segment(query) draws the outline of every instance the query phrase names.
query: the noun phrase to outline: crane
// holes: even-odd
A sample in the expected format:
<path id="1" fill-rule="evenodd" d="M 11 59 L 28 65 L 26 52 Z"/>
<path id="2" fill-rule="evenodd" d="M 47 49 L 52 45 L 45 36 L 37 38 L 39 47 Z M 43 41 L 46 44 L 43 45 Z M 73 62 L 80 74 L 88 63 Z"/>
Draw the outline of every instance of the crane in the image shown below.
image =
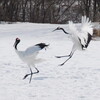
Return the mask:
<path id="1" fill-rule="evenodd" d="M 50 46 L 45 44 L 46 43 L 40 43 L 27 48 L 25 51 L 20 51 L 17 49 L 17 45 L 19 44 L 21 40 L 18 38 L 16 38 L 15 41 L 14 45 L 15 51 L 19 57 L 23 62 L 27 63 L 27 65 L 28 65 L 30 69 L 30 73 L 25 75 L 23 79 L 27 79 L 25 78 L 28 77 L 30 74 L 30 78 L 29 83 L 31 82 L 32 76 L 34 74 L 40 73 L 39 72 L 39 71 L 35 66 L 36 63 L 39 63 L 43 60 L 39 59 L 36 59 L 37 56 L 40 50 L 42 50 L 44 47 L 46 50 L 46 47 Z M 33 66 L 36 70 L 36 72 L 32 72 L 31 66 Z"/>
<path id="2" fill-rule="evenodd" d="M 80 27 L 76 27 L 76 25 L 71 21 L 69 21 L 68 28 L 69 28 L 69 32 L 67 32 L 63 29 L 65 28 L 59 27 L 58 27 L 54 30 L 52 31 L 61 30 L 67 35 L 70 37 L 73 43 L 73 46 L 71 51 L 69 55 L 61 56 L 56 56 L 57 58 L 68 57 L 61 65 L 60 63 L 60 66 L 64 65 L 73 55 L 76 50 L 85 50 L 88 46 L 92 38 L 93 33 L 93 29 L 91 21 L 89 21 L 89 18 L 85 16 L 82 16 L 81 23 Z"/>

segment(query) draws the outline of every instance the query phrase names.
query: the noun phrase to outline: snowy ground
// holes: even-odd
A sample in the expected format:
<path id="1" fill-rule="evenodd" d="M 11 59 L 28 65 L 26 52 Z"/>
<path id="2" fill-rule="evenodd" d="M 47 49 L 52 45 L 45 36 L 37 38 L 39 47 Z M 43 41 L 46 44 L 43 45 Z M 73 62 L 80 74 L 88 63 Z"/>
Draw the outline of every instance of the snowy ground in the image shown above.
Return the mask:
<path id="1" fill-rule="evenodd" d="M 58 59 L 54 57 L 57 55 L 65 55 L 70 53 L 72 45 L 72 42 L 68 40 L 68 39 L 64 33 L 60 31 L 52 32 L 57 26 L 61 26 L 67 29 L 67 25 L 62 25 L 40 24 L 22 23 L 19 23 L 15 24 L 0 24 L 0 77 L 0 100 L 100 100 L 100 46 L 100 41 L 92 41 L 86 51 L 76 51 L 73 57 L 63 66 L 57 66 L 67 59 L 65 58 Z M 45 59 L 45 61 L 41 63 L 36 65 L 40 72 L 39 74 L 34 75 L 31 84 L 28 83 L 30 79 L 22 80 L 22 79 L 25 74 L 29 72 L 29 69 L 26 64 L 21 61 L 16 54 L 13 47 L 14 42 L 16 37 L 18 37 L 21 39 L 21 43 L 17 46 L 19 50 L 23 50 L 28 47 L 37 43 L 44 42 L 51 45 L 49 47 L 46 51 L 42 50 L 38 56 L 40 59 L 40 57 Z"/>

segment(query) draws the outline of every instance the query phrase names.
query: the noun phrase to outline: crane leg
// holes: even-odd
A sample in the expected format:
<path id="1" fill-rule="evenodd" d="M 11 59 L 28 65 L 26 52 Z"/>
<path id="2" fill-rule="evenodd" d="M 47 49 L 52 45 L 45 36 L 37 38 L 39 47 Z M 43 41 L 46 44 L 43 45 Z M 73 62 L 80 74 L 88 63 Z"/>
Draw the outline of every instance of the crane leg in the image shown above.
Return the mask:
<path id="1" fill-rule="evenodd" d="M 68 56 L 70 57 L 61 64 L 58 66 L 62 66 L 73 56 L 71 55 Z"/>
<path id="2" fill-rule="evenodd" d="M 36 70 L 36 72 L 32 72 L 31 66 L 30 68 L 30 73 L 25 75 L 23 79 L 26 79 L 30 74 L 30 78 L 29 83 L 31 83 L 33 73 L 34 74 L 40 73 L 39 72 L 39 70 L 35 67 L 34 67 Z"/>
<path id="3" fill-rule="evenodd" d="M 68 59 L 67 59 L 61 64 L 58 66 L 62 66 L 73 56 L 74 52 L 73 49 L 70 54 L 67 56 L 61 56 L 64 57 L 68 57 Z"/>
<path id="4" fill-rule="evenodd" d="M 76 45 L 73 45 L 71 53 L 69 55 L 61 56 L 56 56 L 57 58 L 68 57 L 63 63 L 58 66 L 63 66 L 73 55 L 76 49 Z"/>

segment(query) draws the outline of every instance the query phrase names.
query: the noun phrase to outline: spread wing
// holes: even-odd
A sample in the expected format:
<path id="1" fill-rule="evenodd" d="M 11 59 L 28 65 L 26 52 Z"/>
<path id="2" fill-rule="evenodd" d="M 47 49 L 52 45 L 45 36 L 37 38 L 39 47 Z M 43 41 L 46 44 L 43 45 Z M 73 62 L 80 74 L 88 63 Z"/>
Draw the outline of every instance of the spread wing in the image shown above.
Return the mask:
<path id="1" fill-rule="evenodd" d="M 75 42 L 79 41 L 79 38 L 81 43 L 84 47 L 85 46 L 85 42 L 83 37 L 82 36 L 81 32 L 79 30 L 72 21 L 69 21 L 69 26 L 68 24 L 70 32 L 72 39 L 73 42 L 77 41 Z"/>
<path id="2" fill-rule="evenodd" d="M 85 39 L 86 43 L 85 47 L 87 48 L 88 45 L 91 40 L 93 33 L 93 26 L 91 22 L 91 21 L 88 20 L 90 19 L 85 16 L 82 16 L 81 25 L 81 31 L 83 34 L 82 35 Z"/>
<path id="3" fill-rule="evenodd" d="M 90 19 L 85 16 L 82 16 L 81 25 L 80 27 L 76 27 L 74 23 L 71 21 L 69 21 L 69 27 L 71 34 L 73 37 L 73 39 L 76 38 L 78 39 L 79 38 L 82 45 L 86 48 L 87 48 L 93 34 L 93 30 L 92 26 L 91 21 L 88 20 Z"/>
<path id="4" fill-rule="evenodd" d="M 91 35 L 93 35 L 93 26 L 91 22 L 91 21 L 88 20 L 90 19 L 85 16 L 82 16 L 81 23 L 81 31 L 86 34 L 89 33 Z"/>

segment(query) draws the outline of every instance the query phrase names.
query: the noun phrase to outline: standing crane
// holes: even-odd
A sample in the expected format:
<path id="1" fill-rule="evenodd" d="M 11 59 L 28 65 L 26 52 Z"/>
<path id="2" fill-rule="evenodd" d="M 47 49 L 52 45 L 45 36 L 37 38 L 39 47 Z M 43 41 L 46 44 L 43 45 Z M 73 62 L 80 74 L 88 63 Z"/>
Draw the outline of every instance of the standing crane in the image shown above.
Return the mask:
<path id="1" fill-rule="evenodd" d="M 39 72 L 39 71 L 35 66 L 36 63 L 40 63 L 41 61 L 41 59 L 36 59 L 37 56 L 40 50 L 42 50 L 44 47 L 46 50 L 46 47 L 50 46 L 45 44 L 46 43 L 40 43 L 33 46 L 29 47 L 24 51 L 20 51 L 17 49 L 17 45 L 20 43 L 20 39 L 18 38 L 16 38 L 15 41 L 14 45 L 15 51 L 19 57 L 23 62 L 27 63 L 27 65 L 28 65 L 30 69 L 30 73 L 25 75 L 23 79 L 27 79 L 25 78 L 28 77 L 30 74 L 30 79 L 29 84 L 31 81 L 33 73 L 34 74 L 40 73 Z M 36 72 L 32 72 L 31 66 L 33 66 L 36 70 Z"/>

